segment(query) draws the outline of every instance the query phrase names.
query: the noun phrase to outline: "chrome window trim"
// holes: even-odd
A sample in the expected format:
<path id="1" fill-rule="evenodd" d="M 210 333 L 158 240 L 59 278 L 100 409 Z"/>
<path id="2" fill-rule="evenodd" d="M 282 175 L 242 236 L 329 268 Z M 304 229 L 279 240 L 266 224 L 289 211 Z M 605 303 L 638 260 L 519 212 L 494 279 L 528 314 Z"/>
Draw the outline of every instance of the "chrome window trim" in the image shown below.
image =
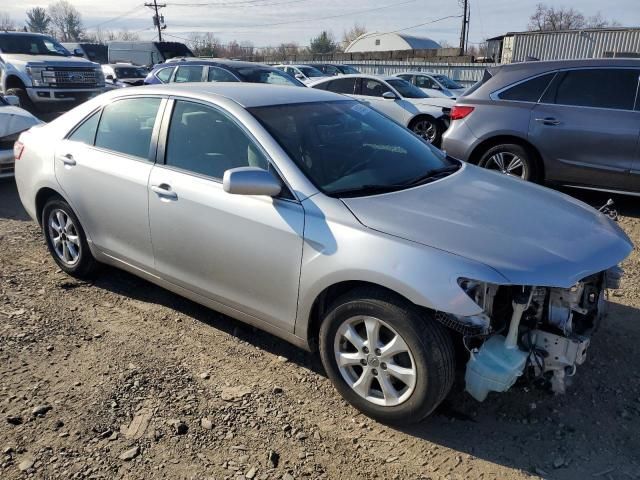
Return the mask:
<path id="1" fill-rule="evenodd" d="M 536 104 L 540 103 L 540 99 L 545 95 L 548 89 L 555 80 L 558 74 L 561 70 L 550 70 L 526 78 L 513 83 L 499 89 L 489 94 L 491 100 L 499 102 L 512 102 L 532 104 Z M 499 95 L 514 87 L 529 81 L 550 74 L 554 74 L 553 77 L 535 102 L 534 101 L 503 99 L 499 97 Z M 565 69 L 569 71 L 573 69 Z"/>

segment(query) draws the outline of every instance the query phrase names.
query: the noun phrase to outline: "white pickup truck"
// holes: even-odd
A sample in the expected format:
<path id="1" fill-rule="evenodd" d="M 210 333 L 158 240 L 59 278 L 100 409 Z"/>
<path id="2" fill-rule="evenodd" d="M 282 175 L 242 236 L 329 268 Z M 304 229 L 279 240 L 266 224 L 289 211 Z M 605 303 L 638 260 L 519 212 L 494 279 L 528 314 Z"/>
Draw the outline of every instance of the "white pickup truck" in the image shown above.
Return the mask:
<path id="1" fill-rule="evenodd" d="M 74 57 L 59 43 L 49 36 L 40 34 L 16 32 L 0 32 L 0 93 L 17 96 L 23 108 L 33 113 L 65 111 L 103 92 L 105 88 L 104 76 L 100 65 L 83 58 Z"/>

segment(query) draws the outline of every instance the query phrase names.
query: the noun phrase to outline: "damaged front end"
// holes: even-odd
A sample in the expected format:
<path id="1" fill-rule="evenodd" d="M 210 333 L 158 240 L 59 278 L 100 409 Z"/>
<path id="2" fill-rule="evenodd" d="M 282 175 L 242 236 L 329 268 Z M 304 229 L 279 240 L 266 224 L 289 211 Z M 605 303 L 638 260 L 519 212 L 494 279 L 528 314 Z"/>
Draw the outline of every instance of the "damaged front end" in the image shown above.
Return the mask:
<path id="1" fill-rule="evenodd" d="M 470 355 L 465 374 L 466 389 L 477 401 L 483 401 L 490 391 L 503 392 L 509 389 L 523 373 L 539 382 L 548 385 L 555 393 L 564 393 L 568 378 L 575 374 L 576 367 L 584 362 L 592 333 L 596 330 L 602 317 L 606 312 L 606 289 L 618 289 L 623 271 L 618 266 L 603 272 L 589 276 L 570 288 L 555 288 L 531 286 L 500 286 L 462 278 L 457 283 L 483 310 L 482 314 L 471 317 L 457 317 L 447 314 L 439 314 L 438 319 L 446 325 L 460 332 Z"/>

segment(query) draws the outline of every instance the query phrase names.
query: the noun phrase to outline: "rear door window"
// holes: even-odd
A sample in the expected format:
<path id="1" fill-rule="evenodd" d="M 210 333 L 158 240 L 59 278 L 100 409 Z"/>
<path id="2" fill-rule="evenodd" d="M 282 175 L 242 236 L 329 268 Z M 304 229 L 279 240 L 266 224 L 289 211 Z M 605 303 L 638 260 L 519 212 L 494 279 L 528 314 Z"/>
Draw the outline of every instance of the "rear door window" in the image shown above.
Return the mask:
<path id="1" fill-rule="evenodd" d="M 343 94 L 354 94 L 356 82 L 357 78 L 339 78 L 328 83 L 328 85 L 326 89 L 332 92 Z"/>
<path id="2" fill-rule="evenodd" d="M 433 79 L 427 76 L 421 75 L 417 76 L 416 77 L 416 86 L 420 88 L 424 88 L 431 89 L 436 88 L 436 84 Z"/>
<path id="3" fill-rule="evenodd" d="M 526 102 L 537 102 L 543 94 L 551 81 L 555 77 L 555 72 L 553 72 L 529 79 L 515 85 L 501 92 L 498 96 L 501 100 L 519 101 Z"/>
<path id="4" fill-rule="evenodd" d="M 104 107 L 96 135 L 95 146 L 116 152 L 148 160 L 153 127 L 161 101 L 161 98 L 130 98 L 117 101 Z"/>
<path id="5" fill-rule="evenodd" d="M 203 66 L 178 66 L 177 70 L 173 81 L 177 83 L 192 82 L 202 82 Z"/>
<path id="6" fill-rule="evenodd" d="M 381 97 L 386 92 L 391 90 L 380 82 L 376 80 L 365 78 L 363 78 L 361 84 L 361 90 L 360 94 L 366 96 Z"/>
<path id="7" fill-rule="evenodd" d="M 593 68 L 595 69 L 581 69 L 564 72 L 558 75 L 542 100 L 543 102 L 561 105 L 626 110 L 633 110 L 638 88 L 640 69 Z"/>

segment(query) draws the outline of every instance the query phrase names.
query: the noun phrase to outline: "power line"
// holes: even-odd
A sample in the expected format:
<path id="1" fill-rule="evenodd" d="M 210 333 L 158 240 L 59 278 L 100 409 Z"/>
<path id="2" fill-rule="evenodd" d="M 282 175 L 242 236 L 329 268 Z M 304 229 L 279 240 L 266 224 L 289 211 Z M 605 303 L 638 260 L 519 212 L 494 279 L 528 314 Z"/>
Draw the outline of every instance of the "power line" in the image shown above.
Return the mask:
<path id="1" fill-rule="evenodd" d="M 154 26 L 158 27 L 157 28 L 158 34 L 158 41 L 162 43 L 162 29 L 166 28 L 166 25 L 164 25 L 164 16 L 159 14 L 159 9 L 166 7 L 166 4 L 158 4 L 157 0 L 153 0 L 153 3 L 145 3 L 144 6 L 152 8 L 155 12 L 153 19 Z"/>
<path id="2" fill-rule="evenodd" d="M 89 29 L 98 28 L 103 25 L 123 18 L 130 15 L 137 13 L 141 10 L 138 9 L 144 5 L 140 4 L 134 8 L 124 13 L 117 16 L 101 22 L 87 27 L 85 28 Z"/>
<path id="3" fill-rule="evenodd" d="M 168 3 L 169 6 L 192 7 L 256 7 L 271 6 L 304 2 L 310 0 L 292 0 L 273 2 L 270 0 L 245 0 L 238 2 L 223 2 L 215 3 L 207 2 L 203 3 L 195 2 L 196 3 L 188 2 L 172 2 Z"/>

